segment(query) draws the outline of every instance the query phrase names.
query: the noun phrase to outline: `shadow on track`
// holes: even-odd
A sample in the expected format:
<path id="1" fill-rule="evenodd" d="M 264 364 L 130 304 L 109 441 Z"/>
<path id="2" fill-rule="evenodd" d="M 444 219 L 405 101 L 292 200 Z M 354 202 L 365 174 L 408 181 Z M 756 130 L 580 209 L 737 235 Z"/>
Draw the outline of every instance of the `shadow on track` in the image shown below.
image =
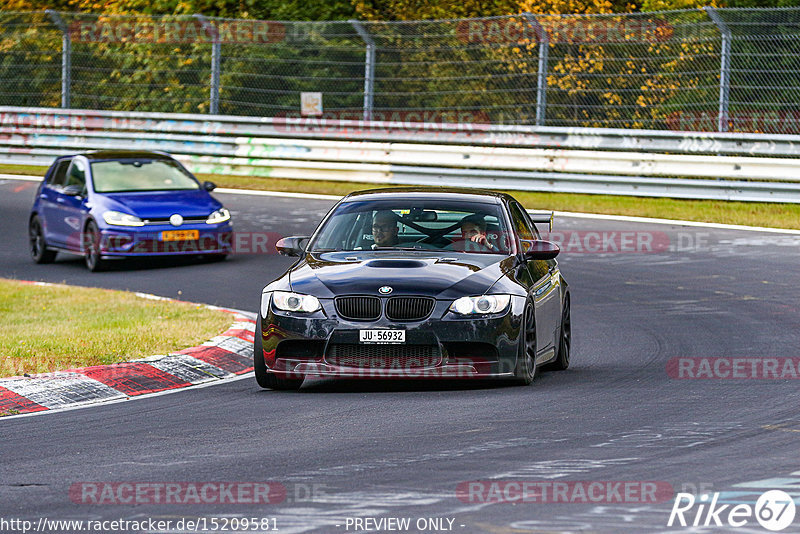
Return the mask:
<path id="1" fill-rule="evenodd" d="M 224 260 L 218 256 L 206 255 L 200 256 L 174 256 L 152 257 L 134 257 L 122 259 L 106 260 L 103 272 L 113 272 L 142 271 L 160 269 L 164 269 L 220 263 L 231 259 Z M 55 263 L 65 267 L 73 267 L 79 269 L 86 270 L 83 258 L 79 256 L 62 254 Z"/>

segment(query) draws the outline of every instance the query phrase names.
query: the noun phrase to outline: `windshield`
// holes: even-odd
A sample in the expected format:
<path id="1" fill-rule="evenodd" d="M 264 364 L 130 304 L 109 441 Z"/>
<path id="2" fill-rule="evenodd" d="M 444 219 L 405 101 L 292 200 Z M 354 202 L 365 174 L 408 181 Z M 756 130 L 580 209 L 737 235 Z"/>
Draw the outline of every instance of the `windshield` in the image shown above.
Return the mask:
<path id="1" fill-rule="evenodd" d="M 99 193 L 106 193 L 136 191 L 192 190 L 200 189 L 199 183 L 173 161 L 158 159 L 149 160 L 145 159 L 112 160 L 91 163 L 94 190 Z"/>
<path id="2" fill-rule="evenodd" d="M 326 221 L 308 248 L 313 252 L 403 249 L 444 251 L 460 253 L 508 254 L 509 248 L 507 227 L 499 205 L 491 203 L 405 199 L 341 203 Z"/>

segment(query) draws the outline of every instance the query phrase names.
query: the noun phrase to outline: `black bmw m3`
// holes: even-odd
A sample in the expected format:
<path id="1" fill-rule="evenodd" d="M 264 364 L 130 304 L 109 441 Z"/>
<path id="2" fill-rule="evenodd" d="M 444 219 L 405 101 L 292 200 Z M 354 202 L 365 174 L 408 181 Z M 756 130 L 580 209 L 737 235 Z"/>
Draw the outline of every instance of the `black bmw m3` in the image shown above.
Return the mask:
<path id="1" fill-rule="evenodd" d="M 552 221 L 550 214 L 533 219 L 511 195 L 487 191 L 434 188 L 407 188 L 363 191 L 346 196 L 331 209 L 312 236 L 285 237 L 276 244 L 280 253 L 300 258 L 284 275 L 263 288 L 254 344 L 254 370 L 259 386 L 274 389 L 298 389 L 306 376 L 385 378 L 504 378 L 529 385 L 539 369 L 563 370 L 569 366 L 571 341 L 570 294 L 555 258 L 560 249 L 553 243 L 541 240 L 534 222 Z"/>

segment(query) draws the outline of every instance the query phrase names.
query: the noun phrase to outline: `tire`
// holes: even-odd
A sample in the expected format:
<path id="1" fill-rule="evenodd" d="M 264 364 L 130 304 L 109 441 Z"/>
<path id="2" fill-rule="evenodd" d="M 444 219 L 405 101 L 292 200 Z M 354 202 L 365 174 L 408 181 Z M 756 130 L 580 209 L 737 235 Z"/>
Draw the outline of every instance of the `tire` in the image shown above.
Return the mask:
<path id="1" fill-rule="evenodd" d="M 571 323 L 570 298 L 568 294 L 565 298 L 562 314 L 559 345 L 557 358 L 551 363 L 547 365 L 546 370 L 560 371 L 568 369 L 570 363 L 571 349 Z"/>
<path id="2" fill-rule="evenodd" d="M 536 375 L 536 365 L 535 361 L 536 353 L 536 331 L 534 317 L 534 307 L 529 301 L 526 305 L 523 317 L 523 323 L 521 329 L 519 347 L 519 355 L 515 370 L 515 381 L 520 385 L 530 385 L 533 381 Z"/>
<path id="3" fill-rule="evenodd" d="M 102 260 L 99 247 L 100 243 L 100 233 L 94 221 L 89 221 L 86 226 L 85 230 L 82 237 L 82 241 L 84 250 L 84 258 L 87 269 L 92 272 L 96 272 L 103 271 L 107 266 L 106 262 Z"/>
<path id="4" fill-rule="evenodd" d="M 262 339 L 261 334 L 262 330 L 260 313 L 256 325 L 254 339 L 254 373 L 258 384 L 261 388 L 277 390 L 298 390 L 301 386 L 304 379 L 288 378 L 281 378 L 270 372 L 267 369 L 263 354 Z"/>
<path id="5" fill-rule="evenodd" d="M 43 264 L 52 263 L 56 256 L 57 252 L 48 249 L 43 232 L 42 226 L 38 216 L 33 216 L 29 225 L 29 238 L 30 250 L 33 261 L 38 264 Z"/>

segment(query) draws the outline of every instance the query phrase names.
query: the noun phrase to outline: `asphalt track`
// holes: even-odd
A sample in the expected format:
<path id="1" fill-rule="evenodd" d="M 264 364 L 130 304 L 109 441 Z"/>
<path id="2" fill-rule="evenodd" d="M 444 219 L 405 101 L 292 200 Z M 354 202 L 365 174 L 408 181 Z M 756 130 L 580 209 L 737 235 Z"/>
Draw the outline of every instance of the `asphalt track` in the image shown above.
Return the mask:
<path id="1" fill-rule="evenodd" d="M 566 372 L 540 374 L 531 387 L 504 387 L 492 383 L 312 381 L 297 392 L 262 391 L 251 378 L 134 401 L 32 417 L 0 420 L 0 520 L 22 519 L 143 520 L 168 520 L 193 519 L 214 518 L 273 518 L 279 532 L 355 532 L 352 518 L 411 518 L 411 532 L 446 531 L 415 528 L 418 518 L 452 518 L 451 531 L 464 533 L 575 532 L 766 532 L 753 518 L 741 529 L 667 526 L 673 498 L 657 502 L 484 503 L 479 495 L 457 497 L 458 485 L 470 481 L 652 481 L 668 483 L 674 492 L 700 490 L 721 492 L 721 500 L 752 503 L 764 489 L 785 489 L 798 498 L 800 434 L 800 398 L 797 380 L 677 380 L 669 377 L 666 362 L 677 357 L 797 357 L 800 345 L 800 237 L 636 223 L 563 218 L 556 229 L 576 231 L 642 232 L 670 246 L 657 252 L 564 252 L 559 259 L 573 295 L 574 365 Z M 255 311 L 261 287 L 288 267 L 291 260 L 271 254 L 239 254 L 222 263 L 183 261 L 125 263 L 105 273 L 89 274 L 78 259 L 62 258 L 52 265 L 35 266 L 27 255 L 26 220 L 35 185 L 27 182 L 0 182 L 0 276 L 139 291 Z M 87 504 L 69 492 L 83 482 L 207 482 L 276 482 L 288 496 L 277 503 Z M 328 201 L 219 194 L 219 198 L 233 211 L 237 232 L 277 232 L 284 235 L 308 232 L 332 203 Z M 798 532 L 799 517 L 785 532 Z"/>

